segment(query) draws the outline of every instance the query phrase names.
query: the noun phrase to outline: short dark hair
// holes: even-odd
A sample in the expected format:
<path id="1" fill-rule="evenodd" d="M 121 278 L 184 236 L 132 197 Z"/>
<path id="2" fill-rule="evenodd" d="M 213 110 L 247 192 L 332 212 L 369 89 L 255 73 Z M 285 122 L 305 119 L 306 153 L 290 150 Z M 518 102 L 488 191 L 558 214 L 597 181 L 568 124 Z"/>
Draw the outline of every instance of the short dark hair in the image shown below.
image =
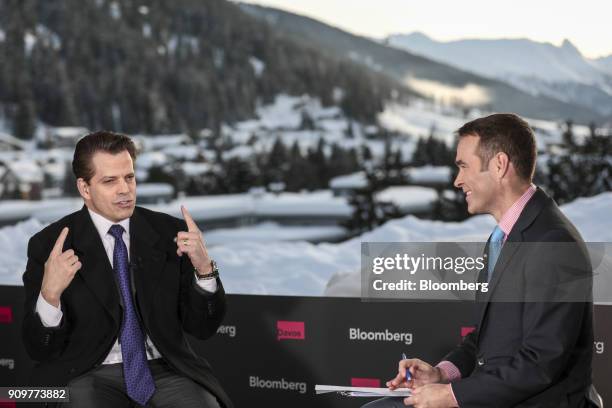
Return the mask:
<path id="1" fill-rule="evenodd" d="M 133 142 L 128 136 L 121 134 L 108 131 L 99 131 L 86 135 L 77 142 L 73 158 L 72 165 L 73 172 L 76 178 L 82 178 L 85 182 L 89 183 L 95 171 L 92 165 L 92 161 L 93 155 L 97 152 L 104 152 L 112 154 L 117 154 L 123 151 L 127 151 L 135 162 L 136 157 L 136 148 Z"/>
<path id="2" fill-rule="evenodd" d="M 507 154 L 510 161 L 514 166 L 519 177 L 524 180 L 531 182 L 535 171 L 536 155 L 536 145 L 534 133 L 528 123 L 517 115 L 512 113 L 498 113 L 473 120 L 463 125 L 457 132 L 459 138 L 470 135 L 479 137 L 478 153 L 484 169 L 496 153 L 503 152 Z"/>

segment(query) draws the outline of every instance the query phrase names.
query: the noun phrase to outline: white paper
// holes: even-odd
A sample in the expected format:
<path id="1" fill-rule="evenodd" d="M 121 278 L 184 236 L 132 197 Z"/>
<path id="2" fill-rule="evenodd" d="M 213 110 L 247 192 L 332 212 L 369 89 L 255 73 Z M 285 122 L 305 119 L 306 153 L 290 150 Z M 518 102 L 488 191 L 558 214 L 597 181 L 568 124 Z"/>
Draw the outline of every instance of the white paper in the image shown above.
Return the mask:
<path id="1" fill-rule="evenodd" d="M 411 395 L 411 390 L 406 388 L 402 388 L 394 390 L 390 390 L 387 388 L 355 387 L 326 385 L 315 385 L 315 390 L 316 394 L 322 394 L 334 392 L 341 393 L 342 395 L 354 397 L 407 397 Z"/>

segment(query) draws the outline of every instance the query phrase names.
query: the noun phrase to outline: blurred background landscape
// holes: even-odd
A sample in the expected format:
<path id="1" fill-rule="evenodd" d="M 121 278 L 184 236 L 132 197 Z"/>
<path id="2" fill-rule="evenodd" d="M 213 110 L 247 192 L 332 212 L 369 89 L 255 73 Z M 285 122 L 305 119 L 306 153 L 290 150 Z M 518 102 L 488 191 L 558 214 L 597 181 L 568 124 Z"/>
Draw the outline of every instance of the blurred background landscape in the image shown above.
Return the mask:
<path id="1" fill-rule="evenodd" d="M 467 121 L 494 112 L 514 112 L 526 118 L 536 132 L 538 151 L 536 182 L 560 204 L 588 241 L 612 242 L 612 56 L 586 57 L 568 38 L 559 45 L 527 39 L 479 38 L 439 41 L 422 32 L 403 32 L 376 39 L 351 33 L 322 20 L 271 7 L 220 0 L 184 0 L 169 2 L 150 0 L 4 0 L 0 5 L 0 284 L 20 285 L 29 237 L 50 222 L 82 207 L 70 166 L 75 143 L 89 131 L 107 129 L 132 135 L 140 151 L 136 164 L 139 204 L 180 217 L 180 204 L 185 204 L 201 227 L 212 254 L 218 260 L 229 293 L 359 296 L 359 246 L 362 241 L 486 240 L 494 222 L 487 215 L 468 218 L 463 196 L 454 190 L 454 131 Z"/>

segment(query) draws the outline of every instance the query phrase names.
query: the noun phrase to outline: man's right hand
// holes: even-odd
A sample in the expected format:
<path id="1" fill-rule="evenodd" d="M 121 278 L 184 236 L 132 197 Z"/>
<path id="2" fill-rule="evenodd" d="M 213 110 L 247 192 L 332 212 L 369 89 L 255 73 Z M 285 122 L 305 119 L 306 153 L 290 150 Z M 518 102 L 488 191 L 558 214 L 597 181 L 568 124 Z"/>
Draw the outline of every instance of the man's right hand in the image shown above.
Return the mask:
<path id="1" fill-rule="evenodd" d="M 69 230 L 68 227 L 64 227 L 61 232 L 47 260 L 44 265 L 44 274 L 41 289 L 41 293 L 46 302 L 59 308 L 61 295 L 71 282 L 75 275 L 82 265 L 72 249 L 62 252 L 63 246 Z"/>
<path id="2" fill-rule="evenodd" d="M 387 387 L 392 390 L 398 388 L 415 388 L 426 384 L 443 382 L 444 380 L 443 375 L 440 369 L 429 364 L 419 359 L 404 359 L 399 362 L 398 375 L 393 379 L 386 383 Z M 405 375 L 407 369 L 411 373 L 411 378 L 408 382 Z"/>

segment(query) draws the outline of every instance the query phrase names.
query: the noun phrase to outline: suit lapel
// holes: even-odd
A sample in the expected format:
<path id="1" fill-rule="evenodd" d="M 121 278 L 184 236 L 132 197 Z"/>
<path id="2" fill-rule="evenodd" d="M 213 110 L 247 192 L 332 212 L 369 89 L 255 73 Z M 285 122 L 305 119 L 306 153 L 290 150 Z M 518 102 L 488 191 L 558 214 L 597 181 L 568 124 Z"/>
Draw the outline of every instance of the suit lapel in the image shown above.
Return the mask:
<path id="1" fill-rule="evenodd" d="M 144 287 L 155 288 L 159 287 L 158 283 L 161 279 L 167 253 L 156 245 L 159 241 L 160 237 L 137 207 L 130 219 L 130 246 L 132 263 L 134 266 L 132 270 L 133 272 L 134 288 L 136 292 L 143 291 Z M 142 301 L 142 295 L 137 299 Z"/>
<path id="2" fill-rule="evenodd" d="M 503 274 L 503 273 L 510 263 L 510 262 L 518 247 L 518 245 L 507 245 L 505 244 L 511 241 L 509 236 L 503 246 L 495 266 L 494 269 L 491 281 L 490 281 L 488 286 L 488 290 L 483 300 L 488 303 Z M 515 240 L 514 242 L 520 242 Z"/>
<path id="3" fill-rule="evenodd" d="M 520 244 L 517 244 L 524 241 L 523 236 L 523 231 L 531 225 L 539 214 L 546 203 L 550 198 L 538 187 L 532 198 L 529 200 L 507 238 L 506 243 L 515 243 L 511 245 L 504 244 L 494 268 L 492 279 L 488 287 L 488 291 L 482 300 L 484 302 L 480 308 L 480 315 L 478 321 L 478 328 L 481 328 L 492 297 L 497 286 L 504 272 L 510 264 L 512 259 Z M 489 243 L 487 241 L 486 250 L 487 255 Z M 485 266 L 485 274 L 488 266 Z"/>
<path id="4" fill-rule="evenodd" d="M 94 295 L 94 296 L 118 324 L 121 316 L 118 290 L 113 270 L 98 232 L 95 227 L 86 206 L 84 206 L 77 214 L 77 218 L 74 226 L 72 241 L 72 247 L 84 266 L 77 272 Z"/>

